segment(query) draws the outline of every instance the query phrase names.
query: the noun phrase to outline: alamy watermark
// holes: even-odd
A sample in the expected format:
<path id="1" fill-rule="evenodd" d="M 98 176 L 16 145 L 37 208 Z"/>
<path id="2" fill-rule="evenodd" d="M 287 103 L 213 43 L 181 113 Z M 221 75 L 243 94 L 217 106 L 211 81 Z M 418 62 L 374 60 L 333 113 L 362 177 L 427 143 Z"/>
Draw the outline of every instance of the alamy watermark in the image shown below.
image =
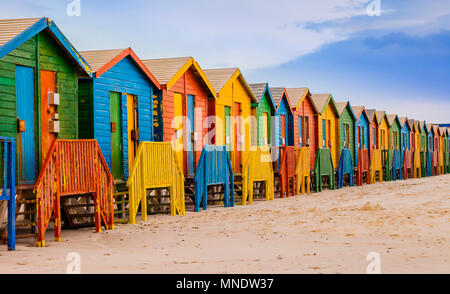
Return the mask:
<path id="1" fill-rule="evenodd" d="M 81 257 L 79 253 L 75 252 L 71 252 L 67 255 L 66 260 L 67 261 L 69 261 L 69 263 L 66 268 L 66 273 L 69 274 L 81 274 Z"/>
<path id="2" fill-rule="evenodd" d="M 81 0 L 72 0 L 66 7 L 66 12 L 68 16 L 81 16 Z"/>
<path id="3" fill-rule="evenodd" d="M 381 0 L 372 0 L 368 5 L 366 9 L 367 15 L 370 16 L 381 16 Z"/>
<path id="4" fill-rule="evenodd" d="M 366 268 L 366 273 L 369 274 L 381 274 L 381 257 L 379 253 L 377 252 L 371 252 L 367 254 L 366 260 L 370 262 L 369 263 Z"/>

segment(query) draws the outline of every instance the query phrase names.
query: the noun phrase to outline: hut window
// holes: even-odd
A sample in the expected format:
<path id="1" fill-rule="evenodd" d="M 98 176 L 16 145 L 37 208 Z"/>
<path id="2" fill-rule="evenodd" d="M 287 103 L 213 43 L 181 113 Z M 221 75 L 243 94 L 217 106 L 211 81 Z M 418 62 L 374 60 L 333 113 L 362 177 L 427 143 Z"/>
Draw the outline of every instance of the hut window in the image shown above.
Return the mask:
<path id="1" fill-rule="evenodd" d="M 373 145 L 375 149 L 376 147 L 376 141 L 375 132 L 375 128 L 372 129 L 373 133 L 372 131 L 373 139 Z"/>
<path id="2" fill-rule="evenodd" d="M 309 122 L 308 117 L 305 117 L 304 129 L 305 137 L 304 135 L 305 139 L 305 142 L 304 142 L 306 146 L 309 146 Z"/>
<path id="3" fill-rule="evenodd" d="M 361 141 L 362 149 L 365 149 L 365 136 L 364 138 L 365 133 L 365 129 L 363 126 L 361 129 Z"/>
<path id="4" fill-rule="evenodd" d="M 397 132 L 393 131 L 392 133 L 393 139 L 393 149 L 398 149 L 396 150 L 400 149 L 398 147 L 398 137 Z"/>
<path id="5" fill-rule="evenodd" d="M 302 147 L 303 145 L 303 141 L 302 143 L 303 137 L 302 120 L 302 116 L 298 116 L 298 126 L 299 136 L 298 134 L 299 138 L 299 146 Z"/>
<path id="6" fill-rule="evenodd" d="M 323 148 L 326 148 L 326 121 L 324 118 L 322 121 L 322 129 Z"/>
<path id="7" fill-rule="evenodd" d="M 346 124 L 343 123 L 342 125 L 343 135 L 344 140 L 343 143 L 343 148 L 347 147 L 346 146 Z"/>
<path id="8" fill-rule="evenodd" d="M 350 128 L 349 124 L 346 124 L 345 127 L 345 138 L 346 148 L 350 149 L 350 131 L 349 126 Z"/>
<path id="9" fill-rule="evenodd" d="M 327 130 L 328 139 L 329 147 L 333 147 L 330 145 L 332 144 L 331 139 L 331 120 L 328 120 L 328 132 Z"/>

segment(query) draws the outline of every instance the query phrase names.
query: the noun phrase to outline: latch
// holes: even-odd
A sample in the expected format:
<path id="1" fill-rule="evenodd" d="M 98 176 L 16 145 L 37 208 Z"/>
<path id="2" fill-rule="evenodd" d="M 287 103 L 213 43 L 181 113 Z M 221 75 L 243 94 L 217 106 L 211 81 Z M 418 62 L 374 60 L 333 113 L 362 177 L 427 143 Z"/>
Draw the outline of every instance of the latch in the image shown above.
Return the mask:
<path id="1" fill-rule="evenodd" d="M 20 134 L 21 133 L 25 132 L 25 120 L 20 120 L 18 117 L 17 122 L 17 130 Z"/>
<path id="2" fill-rule="evenodd" d="M 139 131 L 134 129 L 132 130 L 131 131 L 131 139 L 134 141 L 138 141 L 139 139 Z"/>

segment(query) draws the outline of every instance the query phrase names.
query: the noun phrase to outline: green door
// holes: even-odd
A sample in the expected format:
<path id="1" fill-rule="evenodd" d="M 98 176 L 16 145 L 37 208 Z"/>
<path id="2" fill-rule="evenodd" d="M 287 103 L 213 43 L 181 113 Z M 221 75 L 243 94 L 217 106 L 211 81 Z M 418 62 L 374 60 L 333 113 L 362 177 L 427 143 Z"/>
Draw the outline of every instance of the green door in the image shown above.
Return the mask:
<path id="1" fill-rule="evenodd" d="M 121 93 L 111 92 L 110 95 L 110 108 L 111 130 L 111 154 L 112 174 L 115 179 L 123 179 L 123 175 L 121 149 L 121 120 L 120 101 Z"/>

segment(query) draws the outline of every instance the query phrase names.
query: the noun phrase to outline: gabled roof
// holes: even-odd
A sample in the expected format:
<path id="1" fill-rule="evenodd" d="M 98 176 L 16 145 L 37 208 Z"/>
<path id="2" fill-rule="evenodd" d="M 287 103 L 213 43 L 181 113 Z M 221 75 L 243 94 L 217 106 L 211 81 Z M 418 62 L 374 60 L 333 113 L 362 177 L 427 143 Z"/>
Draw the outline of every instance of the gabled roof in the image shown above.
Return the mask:
<path id="1" fill-rule="evenodd" d="M 278 111 L 279 107 L 281 104 L 281 103 L 283 96 L 285 97 L 289 107 L 290 112 L 293 113 L 293 111 L 291 103 L 288 95 L 285 88 L 281 87 L 276 87 L 274 88 L 270 88 L 274 102 L 276 106 L 276 111 Z"/>
<path id="2" fill-rule="evenodd" d="M 231 83 L 237 79 L 239 79 L 243 84 L 245 89 L 251 98 L 252 102 L 256 102 L 256 99 L 253 93 L 249 87 L 239 68 L 222 68 L 218 69 L 207 69 L 203 70 L 203 71 L 213 87 L 217 92 L 216 94 L 219 95 L 220 91 L 229 83 Z"/>
<path id="3" fill-rule="evenodd" d="M 401 128 L 402 128 L 406 125 L 405 124 L 407 125 L 409 130 L 411 130 L 411 126 L 408 122 L 408 118 L 406 117 L 399 117 L 399 120 Z"/>
<path id="4" fill-rule="evenodd" d="M 413 130 L 415 130 L 415 120 L 413 119 L 408 119 L 407 122 L 410 127 L 411 132 Z"/>
<path id="5" fill-rule="evenodd" d="M 378 121 L 378 123 L 380 126 L 383 120 L 386 116 L 386 112 L 381 110 L 382 111 L 378 111 L 377 109 L 376 114 Z M 387 121 L 387 118 L 386 119 Z"/>
<path id="6" fill-rule="evenodd" d="M 196 61 L 191 57 L 177 57 L 179 58 L 174 58 L 152 59 L 142 60 L 143 63 L 156 78 L 159 82 L 163 88 L 170 89 L 189 68 L 193 67 L 197 74 L 198 74 L 210 93 L 216 99 L 216 92 L 203 71 Z"/>
<path id="7" fill-rule="evenodd" d="M 255 84 L 249 84 L 249 87 L 253 93 L 255 97 L 258 104 L 260 103 L 266 93 L 268 94 L 269 98 L 269 103 L 273 110 L 276 110 L 276 106 L 271 93 L 268 83 L 259 83 Z"/>
<path id="8" fill-rule="evenodd" d="M 8 54 L 42 31 L 47 30 L 60 45 L 68 56 L 78 64 L 83 73 L 89 76 L 92 76 L 92 70 L 88 64 L 79 53 L 58 28 L 54 22 L 44 16 L 43 18 L 12 19 L 8 20 L 0 20 L 0 58 L 1 58 Z"/>
<path id="9" fill-rule="evenodd" d="M 399 120 L 397 115 L 395 114 L 388 114 L 386 115 L 389 126 L 390 127 L 392 127 L 394 123 L 394 122 L 396 119 L 398 123 L 401 127 L 401 124 Z"/>
<path id="10" fill-rule="evenodd" d="M 302 101 L 309 93 L 309 89 L 305 87 L 300 87 L 302 88 L 286 88 L 286 91 L 291 101 L 292 106 L 294 109 L 297 108 Z"/>
<path id="11" fill-rule="evenodd" d="M 369 123 L 369 121 L 370 121 L 367 113 L 364 106 L 352 106 L 352 108 L 356 116 L 356 120 L 357 122 L 363 113 Z"/>
<path id="12" fill-rule="evenodd" d="M 374 109 L 366 109 L 366 112 L 369 119 L 369 123 L 373 123 L 374 121 L 375 118 L 378 124 L 378 119 L 376 114 L 376 110 Z"/>
<path id="13" fill-rule="evenodd" d="M 131 48 L 125 49 L 98 50 L 86 51 L 80 51 L 81 54 L 89 64 L 95 74 L 95 77 L 98 78 L 107 71 L 123 59 L 127 57 L 131 57 L 137 65 L 159 90 L 161 87 L 159 82 L 137 56 Z"/>
<path id="14" fill-rule="evenodd" d="M 428 133 L 432 132 L 434 135 L 434 129 L 431 123 L 425 124 L 426 126 L 426 128 Z"/>
<path id="15" fill-rule="evenodd" d="M 334 100 L 331 94 L 311 94 L 311 99 L 314 105 L 318 112 L 318 114 L 322 115 L 326 108 L 329 103 L 331 102 L 334 110 L 338 117 L 339 115 L 338 110 L 337 110 L 335 101 Z"/>
<path id="16" fill-rule="evenodd" d="M 222 68 L 218 69 L 205 69 L 203 70 L 214 89 L 219 93 L 226 84 L 239 70 L 238 68 Z"/>
<path id="17" fill-rule="evenodd" d="M 354 112 L 351 106 L 349 101 L 345 102 L 336 102 L 335 104 L 339 114 L 339 117 L 343 117 L 342 116 L 346 108 L 348 108 L 349 109 L 354 121 L 356 121 L 356 117 Z"/>
<path id="18" fill-rule="evenodd" d="M 445 127 L 439 127 L 439 129 L 441 136 L 447 136 L 447 128 Z"/>
<path id="19" fill-rule="evenodd" d="M 422 129 L 424 129 L 426 133 L 429 133 L 429 130 L 425 121 L 420 121 L 421 130 Z"/>
<path id="20" fill-rule="evenodd" d="M 418 130 L 420 134 L 423 124 L 418 120 L 414 120 L 414 127 L 417 132 Z"/>
<path id="21" fill-rule="evenodd" d="M 439 125 L 432 125 L 434 131 L 434 135 L 435 134 L 441 135 L 439 127 Z"/>

